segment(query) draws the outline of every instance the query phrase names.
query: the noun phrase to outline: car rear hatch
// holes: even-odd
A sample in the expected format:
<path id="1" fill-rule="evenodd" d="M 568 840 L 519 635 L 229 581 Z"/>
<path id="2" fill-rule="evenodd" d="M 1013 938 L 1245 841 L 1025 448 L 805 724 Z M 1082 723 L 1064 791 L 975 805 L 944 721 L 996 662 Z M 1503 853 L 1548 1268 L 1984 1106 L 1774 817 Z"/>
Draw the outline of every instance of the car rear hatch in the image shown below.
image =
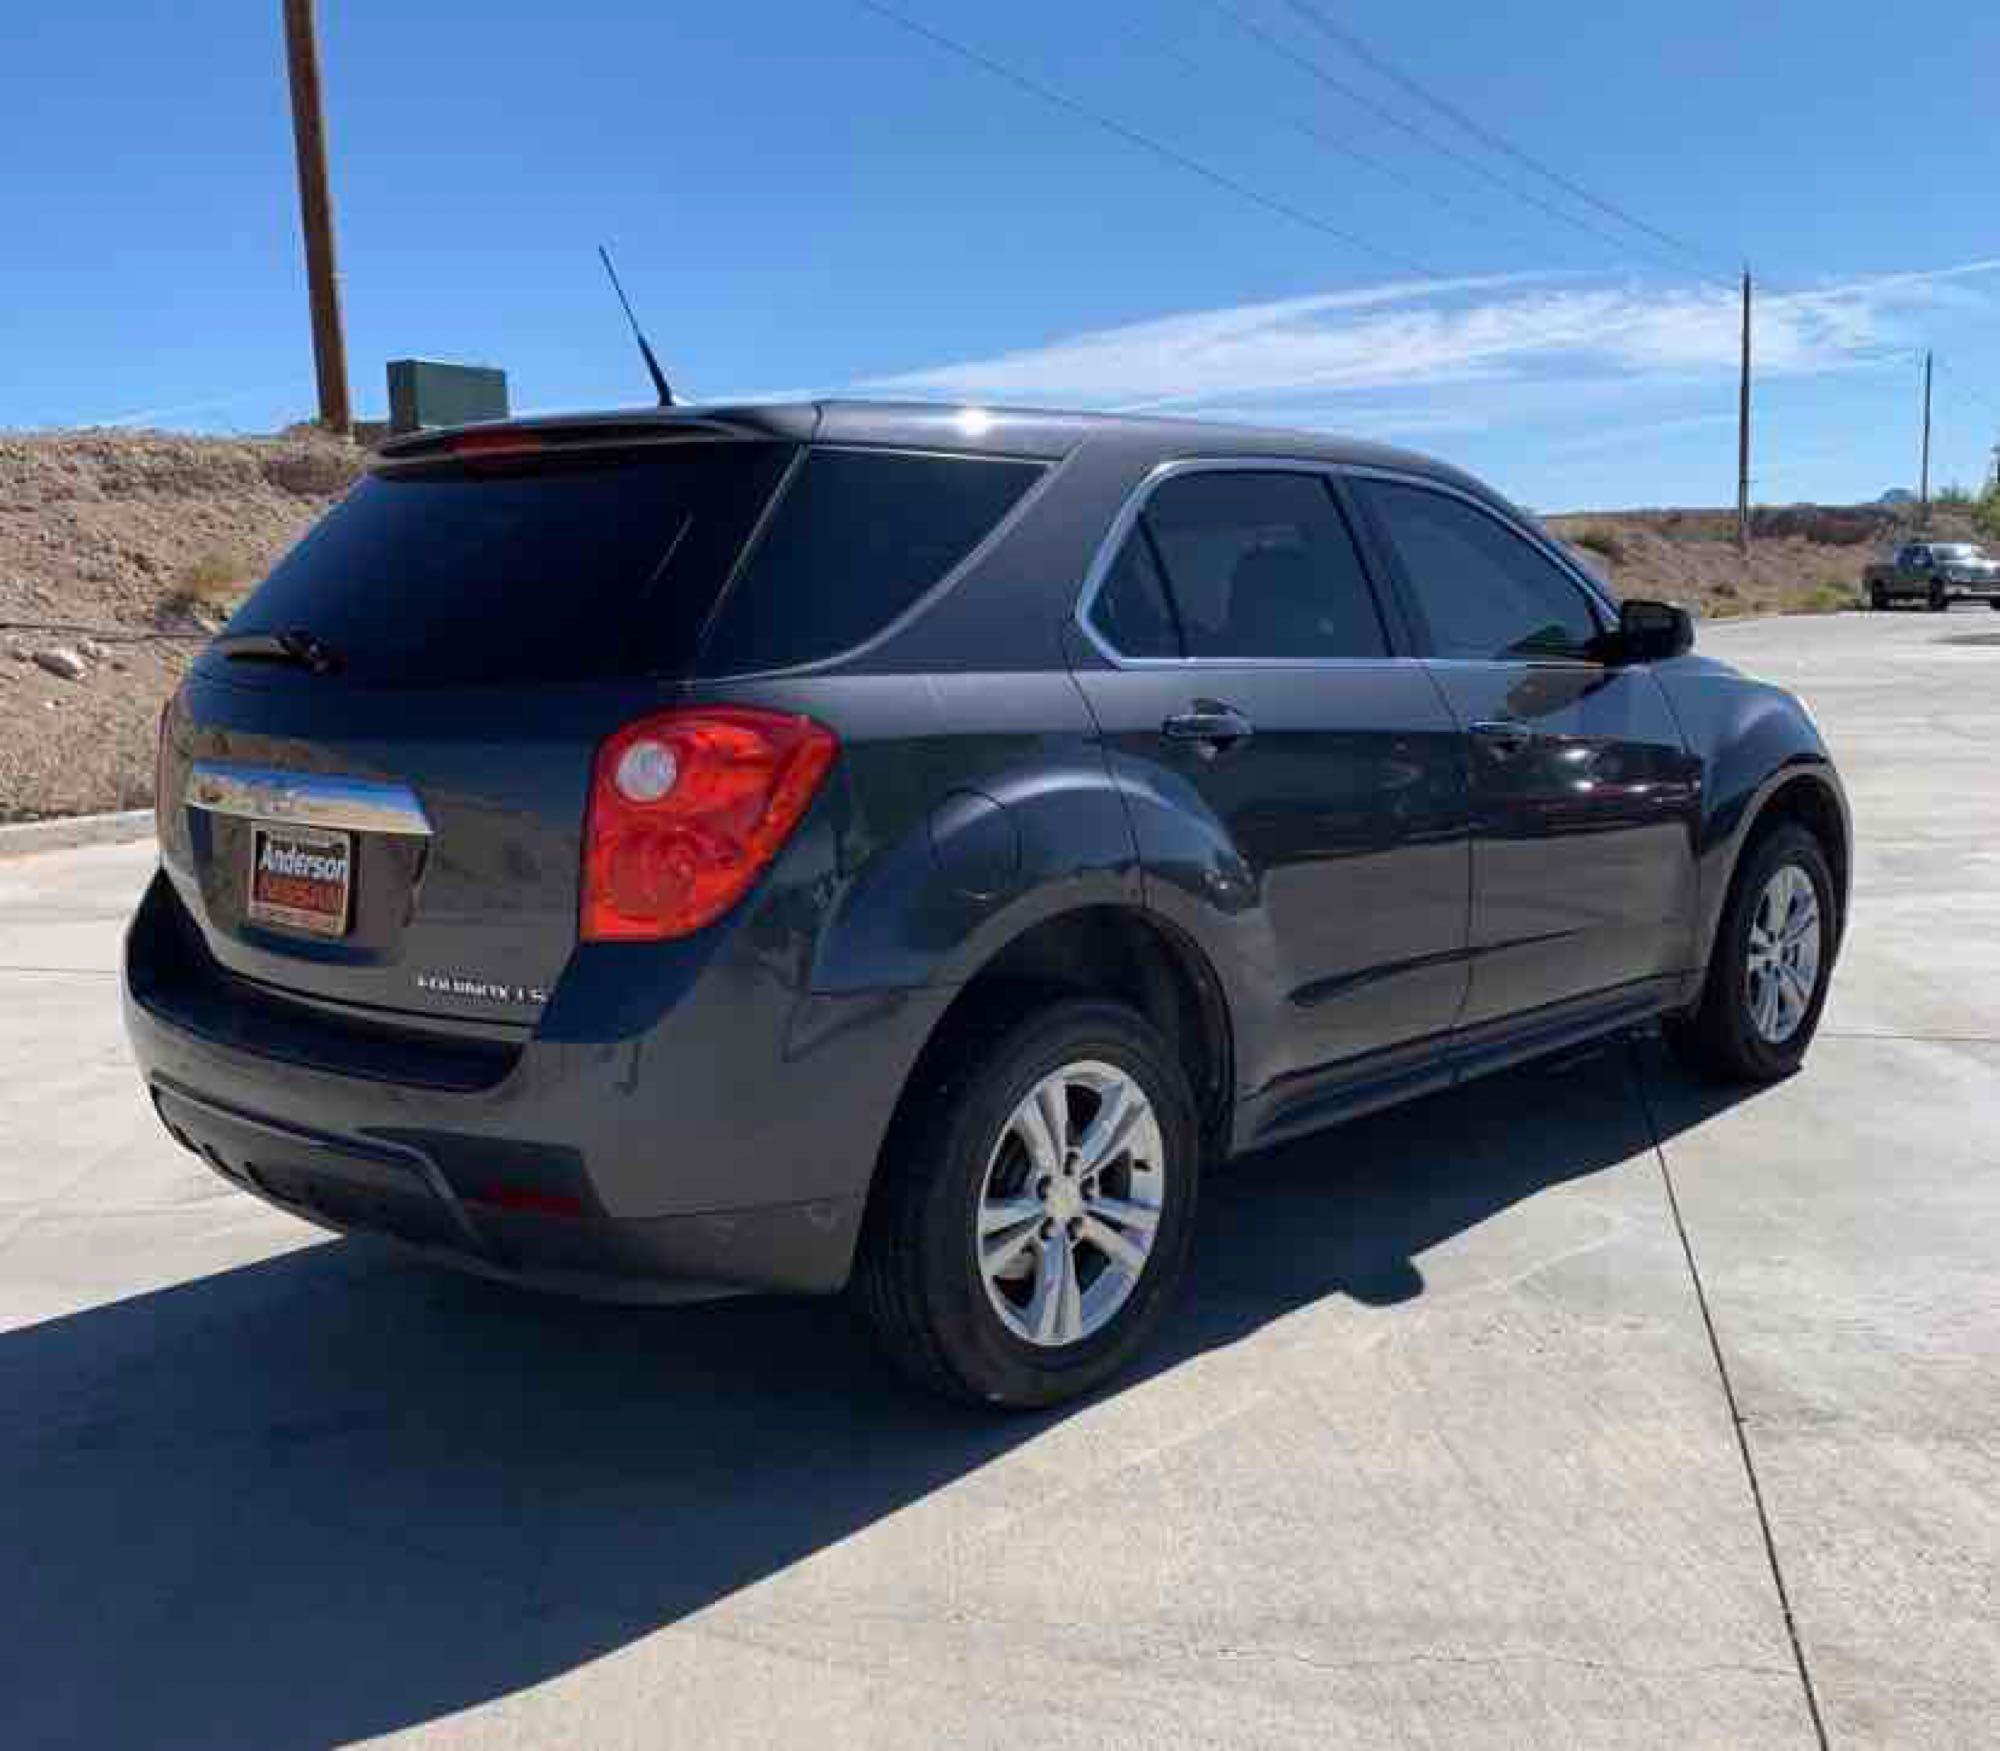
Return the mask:
<path id="1" fill-rule="evenodd" d="M 595 749 L 624 724 L 677 698 L 709 615 L 797 453 L 796 433 L 664 420 L 482 428 L 397 446 L 274 570 L 199 660 L 162 726 L 161 841 L 168 873 L 216 959 L 232 974 L 308 1004 L 461 1030 L 517 1032 L 535 1017 L 578 942 L 580 857 Z"/>

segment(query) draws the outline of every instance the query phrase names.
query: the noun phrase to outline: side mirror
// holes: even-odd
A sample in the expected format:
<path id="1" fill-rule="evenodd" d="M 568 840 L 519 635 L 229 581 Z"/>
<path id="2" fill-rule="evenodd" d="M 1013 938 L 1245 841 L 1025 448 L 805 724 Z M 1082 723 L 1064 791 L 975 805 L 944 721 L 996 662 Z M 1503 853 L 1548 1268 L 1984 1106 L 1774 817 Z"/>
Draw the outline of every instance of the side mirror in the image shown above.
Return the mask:
<path id="1" fill-rule="evenodd" d="M 1610 662 L 1624 664 L 1663 661 L 1685 654 L 1694 646 L 1693 620 L 1686 610 L 1671 603 L 1641 598 L 1630 598 L 1622 601 L 1617 630 L 1607 642 Z"/>

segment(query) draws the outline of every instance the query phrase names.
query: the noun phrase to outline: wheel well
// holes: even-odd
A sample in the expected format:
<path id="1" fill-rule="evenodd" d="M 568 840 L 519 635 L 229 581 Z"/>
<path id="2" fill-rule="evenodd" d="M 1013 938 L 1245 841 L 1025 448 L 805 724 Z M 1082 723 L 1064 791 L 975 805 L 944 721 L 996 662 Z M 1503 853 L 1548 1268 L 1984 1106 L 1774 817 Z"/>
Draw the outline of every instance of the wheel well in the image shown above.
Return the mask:
<path id="1" fill-rule="evenodd" d="M 911 1090 L 935 1085 L 939 1059 L 958 1048 L 968 1031 L 1003 1026 L 1034 1007 L 1062 997 L 1101 996 L 1127 1003 L 1151 1021 L 1179 1057 L 1194 1093 L 1206 1143 L 1212 1148 L 1225 1142 L 1232 1083 L 1232 1051 L 1226 1005 L 1217 978 L 1202 952 L 1170 925 L 1128 907 L 1096 906 L 1062 914 L 1032 927 L 1006 945 L 966 983 L 934 1029 L 908 1082 Z"/>
<path id="2" fill-rule="evenodd" d="M 1752 845 L 1786 821 L 1795 822 L 1817 838 L 1834 878 L 1842 930 L 1849 889 L 1849 851 L 1841 810 L 1827 786 L 1814 776 L 1802 774 L 1785 782 L 1766 800 L 1737 859 L 1739 866 Z"/>

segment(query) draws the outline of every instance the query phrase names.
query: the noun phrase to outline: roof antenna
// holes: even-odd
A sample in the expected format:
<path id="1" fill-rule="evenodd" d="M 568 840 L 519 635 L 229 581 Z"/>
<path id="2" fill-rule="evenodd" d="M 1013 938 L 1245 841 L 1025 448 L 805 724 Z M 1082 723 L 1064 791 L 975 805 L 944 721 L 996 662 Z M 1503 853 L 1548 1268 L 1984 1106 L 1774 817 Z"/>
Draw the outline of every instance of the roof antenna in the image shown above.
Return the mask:
<path id="1" fill-rule="evenodd" d="M 658 405 L 666 409 L 676 404 L 669 384 L 642 330 L 620 280 L 607 247 L 600 243 L 598 253 L 629 323 L 658 397 Z"/>

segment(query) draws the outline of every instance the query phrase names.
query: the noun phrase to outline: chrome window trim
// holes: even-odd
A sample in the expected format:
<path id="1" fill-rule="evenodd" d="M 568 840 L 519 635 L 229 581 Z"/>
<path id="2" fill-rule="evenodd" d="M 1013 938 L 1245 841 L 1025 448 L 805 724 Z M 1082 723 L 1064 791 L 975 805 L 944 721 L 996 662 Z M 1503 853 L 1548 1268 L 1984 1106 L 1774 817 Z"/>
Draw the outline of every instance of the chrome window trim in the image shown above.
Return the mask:
<path id="1" fill-rule="evenodd" d="M 430 837 L 433 829 L 415 792 L 403 784 L 201 760 L 193 765 L 183 797 L 187 807 L 256 820 L 383 834 Z"/>
<path id="2" fill-rule="evenodd" d="M 1263 658 L 1203 656 L 1141 657 L 1123 655 L 1113 647 L 1091 618 L 1096 599 L 1151 494 L 1167 480 L 1186 474 L 1213 472 L 1285 472 L 1317 475 L 1330 482 L 1339 465 L 1324 460 L 1257 456 L 1179 458 L 1155 465 L 1127 497 L 1098 546 L 1072 614 L 1082 634 L 1106 661 L 1118 669 L 1338 669 L 1398 660 L 1393 648 L 1378 656 Z M 1348 530 L 1372 591 L 1380 586 L 1366 571 L 1366 556 L 1352 530 Z M 1335 508 L 1345 525 L 1350 519 L 1336 501 Z"/>
<path id="3" fill-rule="evenodd" d="M 1364 464 L 1335 465 L 1335 471 L 1348 478 L 1374 478 L 1423 489 L 1462 501 L 1531 545 L 1579 588 L 1600 619 L 1600 630 L 1610 630 L 1618 624 L 1618 610 L 1587 571 L 1568 556 L 1553 537 L 1486 499 L 1444 480 L 1416 472 Z M 1459 661 L 1517 661 L 1506 657 L 1501 659 L 1436 659 Z"/>

